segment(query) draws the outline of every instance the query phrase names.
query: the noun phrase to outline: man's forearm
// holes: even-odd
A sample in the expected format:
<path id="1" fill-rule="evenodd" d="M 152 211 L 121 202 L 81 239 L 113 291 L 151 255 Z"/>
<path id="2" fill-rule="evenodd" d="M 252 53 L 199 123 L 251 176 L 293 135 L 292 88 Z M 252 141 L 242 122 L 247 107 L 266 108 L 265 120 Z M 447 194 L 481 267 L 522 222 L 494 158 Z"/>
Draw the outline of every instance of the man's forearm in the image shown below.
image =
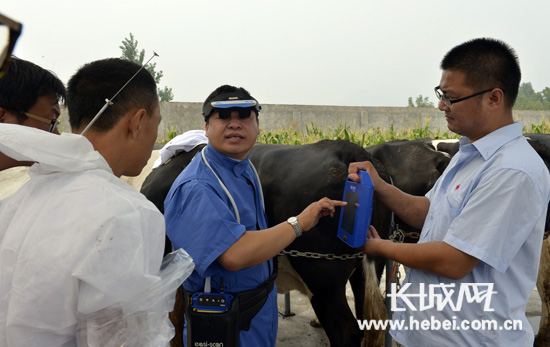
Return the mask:
<path id="1" fill-rule="evenodd" d="M 363 249 L 368 254 L 382 256 L 391 259 L 408 267 L 424 271 L 454 279 L 460 279 L 469 273 L 477 264 L 479 260 L 443 242 L 439 241 L 430 242 L 419 244 L 395 243 L 389 240 L 377 239 L 368 239 Z"/>
<path id="2" fill-rule="evenodd" d="M 274 257 L 283 249 L 291 243 L 296 238 L 296 234 L 292 226 L 288 222 L 283 222 L 273 227 L 262 230 L 255 230 L 247 231 L 228 249 L 218 258 L 218 262 L 225 268 L 230 271 L 237 271 L 247 267 L 258 265 Z"/>
<path id="3" fill-rule="evenodd" d="M 406 193 L 400 190 L 397 187 L 387 184 L 377 189 L 375 188 L 376 197 L 386 206 L 391 210 L 402 220 L 409 225 L 417 229 L 422 229 L 426 217 L 430 206 L 429 201 L 425 196 L 414 196 Z"/>

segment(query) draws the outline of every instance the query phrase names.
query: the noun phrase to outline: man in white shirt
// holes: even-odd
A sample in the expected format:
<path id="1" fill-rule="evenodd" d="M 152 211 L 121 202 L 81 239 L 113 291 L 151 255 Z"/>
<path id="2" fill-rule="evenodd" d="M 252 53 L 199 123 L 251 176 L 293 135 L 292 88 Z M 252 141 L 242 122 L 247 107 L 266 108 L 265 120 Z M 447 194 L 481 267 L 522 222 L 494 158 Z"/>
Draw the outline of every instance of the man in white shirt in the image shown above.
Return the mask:
<path id="1" fill-rule="evenodd" d="M 406 346 L 445 346 L 451 344 L 459 346 L 533 346 L 534 333 L 525 316 L 525 307 L 536 282 L 547 208 L 550 197 L 550 176 L 544 163 L 522 135 L 522 123 L 513 121 L 512 108 L 517 97 L 521 74 L 516 55 L 508 45 L 498 40 L 481 38 L 469 41 L 452 49 L 442 60 L 442 78 L 435 90 L 439 101 L 439 109 L 444 112 L 450 130 L 461 135 L 460 149 L 429 193 L 422 197 L 409 195 L 382 181 L 370 163 L 351 163 L 350 178 L 357 180 L 357 169 L 367 170 L 372 177 L 376 196 L 408 224 L 422 230 L 418 244 L 399 244 L 380 239 L 375 229 L 371 226 L 366 244 L 362 248 L 367 254 L 384 256 L 410 267 L 393 309 L 395 321 L 405 325 L 390 331 L 397 341 Z"/>

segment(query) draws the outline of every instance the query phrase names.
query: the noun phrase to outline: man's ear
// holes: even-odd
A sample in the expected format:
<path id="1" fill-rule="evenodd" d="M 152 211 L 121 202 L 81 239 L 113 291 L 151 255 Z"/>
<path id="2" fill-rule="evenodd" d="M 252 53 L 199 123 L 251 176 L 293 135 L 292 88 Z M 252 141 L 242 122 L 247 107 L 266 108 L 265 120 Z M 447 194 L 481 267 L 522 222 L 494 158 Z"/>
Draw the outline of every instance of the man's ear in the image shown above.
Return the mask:
<path id="1" fill-rule="evenodd" d="M 12 113 L 1 107 L 0 108 L 0 123 L 20 124 L 20 123 L 16 115 Z"/>
<path id="2" fill-rule="evenodd" d="M 144 119 L 147 115 L 147 113 L 145 109 L 136 109 L 138 110 L 134 110 L 130 111 L 130 113 L 128 123 L 128 129 L 129 133 L 133 138 L 137 138 L 139 134 L 139 132 L 143 129 L 144 125 L 142 124 Z"/>
<path id="3" fill-rule="evenodd" d="M 494 107 L 498 107 L 504 103 L 504 92 L 499 88 L 495 88 L 490 92 L 489 97 L 489 104 Z"/>

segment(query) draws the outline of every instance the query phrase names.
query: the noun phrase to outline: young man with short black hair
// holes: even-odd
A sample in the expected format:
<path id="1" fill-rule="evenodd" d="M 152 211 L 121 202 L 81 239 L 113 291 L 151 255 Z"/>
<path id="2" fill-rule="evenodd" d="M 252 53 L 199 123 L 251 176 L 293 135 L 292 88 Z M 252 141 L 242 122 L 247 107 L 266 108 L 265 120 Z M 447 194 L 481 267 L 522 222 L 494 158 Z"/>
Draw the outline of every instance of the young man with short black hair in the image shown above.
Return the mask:
<path id="1" fill-rule="evenodd" d="M 398 312 L 394 312 L 394 319 L 405 323 L 406 329 L 392 329 L 392 334 L 399 343 L 408 346 L 444 346 L 450 343 L 461 346 L 533 346 L 534 333 L 525 315 L 527 302 L 536 283 L 548 203 L 550 198 L 550 175 L 542 160 L 522 135 L 522 123 L 513 121 L 512 108 L 517 97 L 521 74 L 516 54 L 508 45 L 498 40 L 482 38 L 466 42 L 452 49 L 442 60 L 441 67 L 443 71 L 440 83 L 435 89 L 439 100 L 439 109 L 445 112 L 449 130 L 461 135 L 459 152 L 455 154 L 445 171 L 426 196 L 411 196 L 381 180 L 371 163 L 351 163 L 350 178 L 357 180 L 357 169 L 367 170 L 373 179 L 376 196 L 408 224 L 422 230 L 418 244 L 400 244 L 380 239 L 375 229 L 371 226 L 366 244 L 362 249 L 367 254 L 387 257 L 405 265 L 409 268 L 397 302 Z M 412 322 L 435 321 L 448 327 L 425 329 L 408 325 Z M 476 329 L 478 321 L 493 324 Z M 522 326 L 505 326 L 512 321 L 520 322 Z"/>

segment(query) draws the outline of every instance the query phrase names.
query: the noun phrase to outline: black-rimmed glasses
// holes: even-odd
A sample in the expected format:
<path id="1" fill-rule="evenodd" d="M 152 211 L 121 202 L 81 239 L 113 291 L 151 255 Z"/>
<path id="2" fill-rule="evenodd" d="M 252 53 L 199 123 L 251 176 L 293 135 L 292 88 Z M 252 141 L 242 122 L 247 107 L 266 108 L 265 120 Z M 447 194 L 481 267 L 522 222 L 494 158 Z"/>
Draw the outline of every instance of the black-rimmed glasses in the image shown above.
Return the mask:
<path id="1" fill-rule="evenodd" d="M 1 14 L 0 15 L 0 78 L 4 75 L 8 67 L 11 60 L 11 56 L 17 40 L 21 32 L 23 25 Z"/>
<path id="2" fill-rule="evenodd" d="M 440 92 L 440 86 L 436 86 L 434 89 L 437 98 L 441 101 L 448 107 L 452 107 L 453 104 L 472 98 L 483 94 L 493 90 L 496 88 L 492 88 L 461 98 L 455 99 L 451 99 Z"/>
<path id="3" fill-rule="evenodd" d="M 59 123 L 59 120 L 57 119 L 50 119 L 38 116 L 29 113 L 25 113 L 23 114 L 29 118 L 45 123 L 50 124 L 48 131 L 53 133 L 56 127 Z"/>

